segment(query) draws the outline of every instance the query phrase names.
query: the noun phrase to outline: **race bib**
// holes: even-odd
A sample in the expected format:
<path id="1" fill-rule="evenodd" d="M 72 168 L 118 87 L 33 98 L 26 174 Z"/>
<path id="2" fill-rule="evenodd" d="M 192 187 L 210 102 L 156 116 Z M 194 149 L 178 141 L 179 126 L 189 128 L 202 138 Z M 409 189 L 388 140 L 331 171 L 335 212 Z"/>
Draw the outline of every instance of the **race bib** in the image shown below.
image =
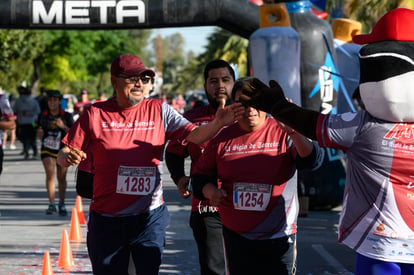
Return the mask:
<path id="1" fill-rule="evenodd" d="M 53 136 L 49 136 L 45 138 L 43 142 L 44 147 L 50 149 L 55 150 L 59 150 L 60 148 L 60 138 L 58 137 Z"/>
<path id="2" fill-rule="evenodd" d="M 118 170 L 117 183 L 117 187 L 116 192 L 120 194 L 137 195 L 147 195 L 153 192 L 155 187 L 156 177 L 156 172 L 155 167 L 138 167 L 120 166 Z"/>
<path id="3" fill-rule="evenodd" d="M 233 193 L 233 200 L 234 208 L 239 210 L 260 211 L 264 211 L 269 203 L 271 195 L 272 186 L 268 184 L 244 183 L 238 183 L 240 182 L 234 184 Z"/>

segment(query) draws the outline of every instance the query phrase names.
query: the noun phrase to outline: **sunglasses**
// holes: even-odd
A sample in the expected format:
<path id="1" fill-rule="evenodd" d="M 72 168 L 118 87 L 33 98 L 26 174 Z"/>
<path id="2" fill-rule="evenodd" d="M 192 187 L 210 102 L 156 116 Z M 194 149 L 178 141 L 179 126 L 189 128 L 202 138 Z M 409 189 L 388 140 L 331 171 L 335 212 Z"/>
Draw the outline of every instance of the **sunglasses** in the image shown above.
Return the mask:
<path id="1" fill-rule="evenodd" d="M 151 77 L 145 76 L 133 77 L 119 76 L 117 77 L 125 79 L 126 83 L 131 84 L 137 84 L 141 79 L 142 84 L 147 84 L 151 81 Z"/>

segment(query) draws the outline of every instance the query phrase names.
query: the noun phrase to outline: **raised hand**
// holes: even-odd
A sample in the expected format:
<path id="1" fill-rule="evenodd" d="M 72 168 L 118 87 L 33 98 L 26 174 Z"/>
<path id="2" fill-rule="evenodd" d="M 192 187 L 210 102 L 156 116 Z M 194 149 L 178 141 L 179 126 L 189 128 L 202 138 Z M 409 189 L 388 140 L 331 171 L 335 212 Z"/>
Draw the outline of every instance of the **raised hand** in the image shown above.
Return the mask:
<path id="1" fill-rule="evenodd" d="M 276 81 L 272 80 L 269 83 L 270 87 L 269 87 L 258 79 L 253 77 L 249 90 L 245 89 L 241 90 L 243 94 L 240 97 L 240 101 L 247 105 L 260 110 L 264 111 L 268 113 L 272 113 L 277 107 L 289 102 L 286 99 L 282 89 Z"/>

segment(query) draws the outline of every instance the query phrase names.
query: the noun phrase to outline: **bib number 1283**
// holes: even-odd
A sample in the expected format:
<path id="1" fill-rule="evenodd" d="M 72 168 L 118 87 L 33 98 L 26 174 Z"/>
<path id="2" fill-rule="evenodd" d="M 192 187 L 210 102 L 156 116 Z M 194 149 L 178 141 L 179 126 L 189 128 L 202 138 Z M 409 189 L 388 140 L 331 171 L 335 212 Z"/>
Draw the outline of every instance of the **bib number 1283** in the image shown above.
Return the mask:
<path id="1" fill-rule="evenodd" d="M 148 195 L 154 190 L 155 186 L 155 167 L 133 167 L 121 166 L 118 171 L 117 184 L 117 193 L 121 194 L 138 195 Z"/>

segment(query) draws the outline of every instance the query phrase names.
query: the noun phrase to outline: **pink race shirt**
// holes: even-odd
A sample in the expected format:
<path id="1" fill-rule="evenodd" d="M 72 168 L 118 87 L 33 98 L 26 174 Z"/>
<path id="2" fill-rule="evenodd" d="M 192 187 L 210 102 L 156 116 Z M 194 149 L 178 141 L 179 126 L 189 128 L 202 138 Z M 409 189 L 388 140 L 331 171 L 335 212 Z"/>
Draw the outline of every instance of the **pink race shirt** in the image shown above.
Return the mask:
<path id="1" fill-rule="evenodd" d="M 3 120 L 11 118 L 9 117 L 14 117 L 13 109 L 11 107 L 6 95 L 2 94 L 1 96 L 0 94 L 0 109 L 1 119 Z M 0 130 L 0 146 L 2 143 L 4 134 L 4 130 Z"/>
<path id="2" fill-rule="evenodd" d="M 222 182 L 221 188 L 227 192 L 227 197 L 219 208 L 222 224 L 228 228 L 249 239 L 273 239 L 296 233 L 296 225 L 298 210 L 296 167 L 295 159 L 296 151 L 285 132 L 280 129 L 274 119 L 268 117 L 263 126 L 252 132 L 247 132 L 241 129 L 237 123 L 222 130 L 218 136 L 209 142 L 198 162 L 195 173 L 216 177 Z"/>
<path id="3" fill-rule="evenodd" d="M 167 104 L 163 104 L 161 100 L 145 99 L 135 106 L 127 108 L 120 108 L 112 98 L 106 101 L 93 104 L 77 121 L 63 140 L 67 146 L 81 149 L 87 153 L 89 145 L 93 156 L 94 178 L 93 198 L 91 202 L 91 209 L 101 214 L 109 216 L 123 216 L 139 214 L 163 205 L 161 176 L 162 172 L 161 161 L 166 139 L 173 139 L 184 140 L 191 131 L 196 127 L 174 110 Z"/>

